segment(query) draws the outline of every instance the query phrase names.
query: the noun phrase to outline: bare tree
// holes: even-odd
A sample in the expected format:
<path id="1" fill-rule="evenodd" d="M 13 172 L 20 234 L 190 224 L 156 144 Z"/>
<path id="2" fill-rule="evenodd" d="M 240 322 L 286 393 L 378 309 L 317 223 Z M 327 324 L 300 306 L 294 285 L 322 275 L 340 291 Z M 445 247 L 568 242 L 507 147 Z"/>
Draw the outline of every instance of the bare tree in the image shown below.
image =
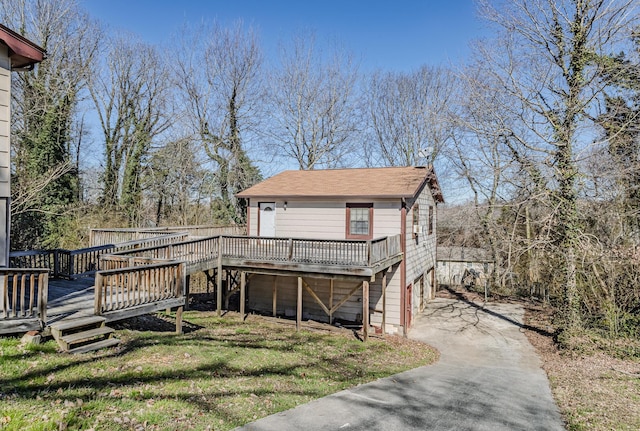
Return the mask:
<path id="1" fill-rule="evenodd" d="M 16 74 L 13 80 L 12 103 L 13 190 L 16 203 L 12 231 L 14 246 L 23 248 L 38 247 L 58 247 L 64 234 L 65 214 L 77 203 L 79 194 L 79 178 L 77 166 L 74 162 L 74 144 L 79 133 L 75 126 L 82 92 L 92 71 L 100 36 L 99 28 L 80 9 L 75 0 L 62 0 L 58 2 L 48 2 L 33 0 L 8 0 L 0 3 L 0 15 L 2 22 L 43 47 L 48 53 L 48 58 L 32 71 Z"/>
<path id="2" fill-rule="evenodd" d="M 555 267 L 554 282 L 562 288 L 564 328 L 569 335 L 581 328 L 580 297 L 577 275 L 577 251 L 580 247 L 582 230 L 578 202 L 580 193 L 578 157 L 583 148 L 591 141 L 593 123 L 588 120 L 595 104 L 601 100 L 603 88 L 601 82 L 602 70 L 593 60 L 614 50 L 618 42 L 629 34 L 635 15 L 633 0 L 571 0 L 562 1 L 542 0 L 534 1 L 516 0 L 492 4 L 487 1 L 481 3 L 484 16 L 497 25 L 503 32 L 500 42 L 483 49 L 482 54 L 488 66 L 486 70 L 500 92 L 508 95 L 503 101 L 509 102 L 499 108 L 511 118 L 517 118 L 516 127 L 507 124 L 499 132 L 512 156 L 534 181 L 543 180 L 548 192 L 548 213 L 552 215 L 550 257 Z"/>
<path id="3" fill-rule="evenodd" d="M 315 36 L 307 34 L 294 37 L 290 45 L 281 47 L 279 67 L 273 72 L 269 94 L 273 123 L 267 135 L 275 144 L 281 155 L 297 163 L 299 169 L 306 170 L 322 167 L 333 167 L 348 163 L 347 156 L 353 149 L 354 139 L 358 130 L 356 122 L 356 92 L 357 68 L 351 56 L 336 48 L 327 59 L 316 45 Z"/>
<path id="4" fill-rule="evenodd" d="M 104 140 L 105 162 L 103 178 L 104 186 L 101 203 L 111 210 L 120 208 L 126 213 L 129 224 L 139 225 L 142 200 L 142 180 L 143 162 L 150 150 L 153 140 L 170 126 L 170 108 L 168 104 L 169 78 L 167 68 L 155 47 L 137 41 L 130 37 L 122 37 L 111 41 L 104 70 L 91 81 L 90 90 L 98 115 Z"/>
<path id="5" fill-rule="evenodd" d="M 244 203 L 236 201 L 235 194 L 261 180 L 261 175 L 250 159 L 246 151 L 246 136 L 251 133 L 259 116 L 257 112 L 260 94 L 259 77 L 261 57 L 256 34 L 252 29 L 245 30 L 241 21 L 230 28 L 224 28 L 218 25 L 205 25 L 193 32 L 184 31 L 182 43 L 185 48 L 179 51 L 181 55 L 176 64 L 177 82 L 181 92 L 187 122 L 205 154 L 213 163 L 219 197 L 213 201 L 215 218 L 221 221 L 243 222 L 245 216 Z"/>
<path id="6" fill-rule="evenodd" d="M 424 66 L 412 73 L 377 72 L 370 77 L 366 90 L 367 121 L 369 125 L 369 133 L 368 164 L 391 166 L 414 166 L 418 164 L 433 161 L 452 137 L 454 127 L 450 113 L 455 100 L 455 81 L 453 75 L 447 69 Z"/>
<path id="7" fill-rule="evenodd" d="M 151 153 L 149 160 L 145 167 L 145 187 L 150 205 L 147 211 L 153 212 L 148 218 L 153 219 L 156 225 L 174 225 L 205 224 L 210 222 L 210 212 L 205 204 L 206 200 L 214 193 L 211 189 L 214 183 L 212 179 L 213 173 L 206 169 L 203 163 L 198 159 L 197 142 L 179 135 Z"/>

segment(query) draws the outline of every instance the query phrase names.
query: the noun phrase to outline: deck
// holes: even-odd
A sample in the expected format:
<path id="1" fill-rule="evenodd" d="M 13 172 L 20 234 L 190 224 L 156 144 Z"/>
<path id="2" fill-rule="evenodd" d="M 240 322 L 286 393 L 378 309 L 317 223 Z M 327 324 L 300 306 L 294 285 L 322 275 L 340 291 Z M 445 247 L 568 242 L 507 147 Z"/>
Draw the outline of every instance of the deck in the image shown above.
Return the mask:
<path id="1" fill-rule="evenodd" d="M 49 285 L 47 313 L 47 324 L 57 321 L 67 317 L 73 317 L 90 316 L 94 314 L 94 280 L 93 276 L 74 280 L 55 279 L 49 280 Z"/>
<path id="2" fill-rule="evenodd" d="M 241 312 L 244 312 L 244 291 L 248 273 L 299 276 L 299 296 L 302 288 L 302 276 L 362 281 L 363 294 L 368 291 L 368 283 L 380 272 L 400 262 L 403 258 L 400 235 L 365 241 L 254 237 L 241 235 L 222 235 L 185 239 L 185 233 L 163 232 L 162 236 L 113 245 L 108 244 L 75 251 L 51 251 L 16 254 L 12 262 L 40 266 L 37 270 L 38 282 L 23 268 L 24 276 L 6 270 L 3 300 L 0 306 L 0 333 L 8 331 L 13 324 L 18 331 L 31 329 L 39 318 L 42 327 L 61 319 L 91 315 L 101 315 L 112 321 L 149 313 L 167 308 L 176 307 L 181 311 L 187 299 L 189 275 L 199 272 L 211 270 L 217 296 L 217 307 L 220 314 L 223 301 L 222 282 L 223 271 L 235 271 L 236 286 L 226 286 L 228 290 L 239 291 L 241 299 Z M 43 271 L 51 277 L 43 281 Z M 68 263 L 60 266 L 61 260 Z"/>

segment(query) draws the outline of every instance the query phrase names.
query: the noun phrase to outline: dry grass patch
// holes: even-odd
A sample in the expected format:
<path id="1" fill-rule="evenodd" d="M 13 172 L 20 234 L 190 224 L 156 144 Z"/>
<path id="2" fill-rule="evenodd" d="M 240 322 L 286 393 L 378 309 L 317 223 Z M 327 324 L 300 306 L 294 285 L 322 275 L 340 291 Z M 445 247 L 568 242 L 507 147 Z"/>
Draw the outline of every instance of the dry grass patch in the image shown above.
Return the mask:
<path id="1" fill-rule="evenodd" d="M 96 353 L 73 356 L 57 353 L 53 340 L 35 348 L 24 350 L 17 339 L 0 339 L 0 430 L 182 430 L 229 429 L 337 391 L 435 361 L 437 353 L 426 345 L 396 337 L 374 338 L 366 343 L 357 340 L 351 332 L 309 331 L 295 332 L 291 327 L 253 316 L 242 324 L 236 314 L 221 319 L 209 312 L 189 312 L 184 315 L 188 331 L 179 337 L 171 333 L 173 322 L 155 318 L 139 319 L 120 326 L 116 334 L 123 341 L 120 347 Z"/>
<path id="2" fill-rule="evenodd" d="M 607 352 L 597 346 L 598 342 L 586 337 L 573 343 L 576 346 L 581 346 L 580 350 L 559 350 L 551 338 L 532 331 L 527 331 L 528 338 L 538 351 L 550 381 L 554 397 L 566 421 L 568 430 L 640 430 L 640 360 L 631 358 L 624 359 L 614 356 L 615 352 L 623 351 L 620 340 Z M 530 326 L 553 332 L 550 309 L 530 304 L 526 309 L 526 321 Z"/>

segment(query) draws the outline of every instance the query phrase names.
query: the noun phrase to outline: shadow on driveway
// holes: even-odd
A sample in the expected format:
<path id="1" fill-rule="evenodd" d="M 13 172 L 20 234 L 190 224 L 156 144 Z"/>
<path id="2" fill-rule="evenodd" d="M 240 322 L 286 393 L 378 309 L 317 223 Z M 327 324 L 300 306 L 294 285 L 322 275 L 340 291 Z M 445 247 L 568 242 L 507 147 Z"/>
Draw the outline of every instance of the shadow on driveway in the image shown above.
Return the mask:
<path id="1" fill-rule="evenodd" d="M 552 397 L 546 375 L 541 369 L 538 357 L 522 331 L 524 311 L 519 304 L 478 304 L 463 298 L 437 298 L 429 303 L 423 313 L 417 317 L 409 337 L 425 342 L 439 349 L 442 356 L 437 364 L 418 368 L 329 396 L 251 423 L 239 429 L 246 430 L 392 430 L 563 430 L 564 426 Z"/>

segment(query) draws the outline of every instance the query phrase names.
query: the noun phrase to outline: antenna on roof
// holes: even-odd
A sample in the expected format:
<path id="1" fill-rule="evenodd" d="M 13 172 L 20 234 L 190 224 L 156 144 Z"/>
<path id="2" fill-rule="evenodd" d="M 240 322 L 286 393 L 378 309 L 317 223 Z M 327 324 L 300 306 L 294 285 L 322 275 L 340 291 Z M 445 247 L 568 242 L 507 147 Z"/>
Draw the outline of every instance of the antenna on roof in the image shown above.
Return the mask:
<path id="1" fill-rule="evenodd" d="M 431 156 L 433 152 L 434 148 L 433 146 L 427 146 L 429 147 L 419 149 L 418 151 L 418 155 L 420 159 L 425 159 L 427 165 L 429 164 Z"/>

